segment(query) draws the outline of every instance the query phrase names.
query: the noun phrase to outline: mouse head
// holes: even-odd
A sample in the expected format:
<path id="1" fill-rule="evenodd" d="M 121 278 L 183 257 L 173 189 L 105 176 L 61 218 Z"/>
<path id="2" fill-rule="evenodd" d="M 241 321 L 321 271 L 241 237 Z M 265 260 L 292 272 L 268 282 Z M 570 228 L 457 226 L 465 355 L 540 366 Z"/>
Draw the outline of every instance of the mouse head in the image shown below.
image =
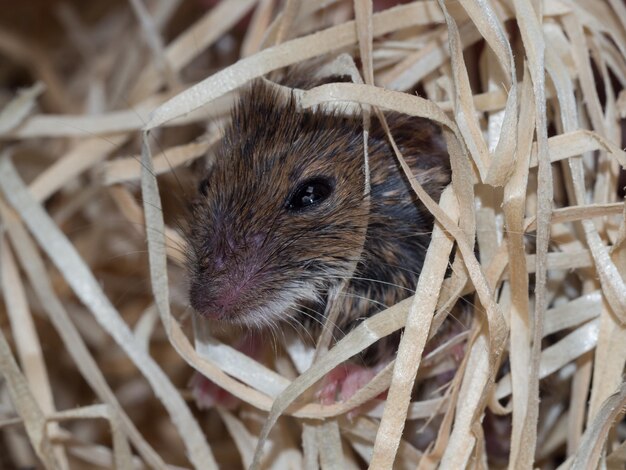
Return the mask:
<path id="1" fill-rule="evenodd" d="M 364 194 L 363 140 L 361 119 L 322 112 L 297 110 L 293 99 L 286 99 L 259 81 L 242 94 L 218 151 L 216 161 L 202 180 L 188 223 L 188 265 L 190 281 L 190 301 L 193 308 L 205 317 L 234 324 L 262 327 L 295 315 L 304 303 L 321 300 L 327 290 L 349 276 L 361 255 L 368 218 L 368 202 Z"/>

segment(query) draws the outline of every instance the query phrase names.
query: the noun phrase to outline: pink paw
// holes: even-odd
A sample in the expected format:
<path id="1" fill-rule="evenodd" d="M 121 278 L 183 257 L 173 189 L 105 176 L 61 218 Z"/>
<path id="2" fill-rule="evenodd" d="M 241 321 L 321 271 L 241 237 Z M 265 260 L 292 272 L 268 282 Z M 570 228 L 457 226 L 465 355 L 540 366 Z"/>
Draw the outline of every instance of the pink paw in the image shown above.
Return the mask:
<path id="1" fill-rule="evenodd" d="M 189 385 L 195 402 L 199 409 L 210 409 L 218 406 L 229 410 L 233 410 L 240 404 L 240 400 L 230 393 L 220 387 L 204 376 L 197 372 L 195 372 L 190 381 Z"/>
<path id="2" fill-rule="evenodd" d="M 345 401 L 354 395 L 358 390 L 371 381 L 371 380 L 380 370 L 377 366 L 376 368 L 361 366 L 354 364 L 342 364 L 334 369 L 323 379 L 321 387 L 317 394 L 322 405 L 330 405 L 340 401 Z"/>
<path id="3" fill-rule="evenodd" d="M 237 407 L 242 401 L 223 389 L 201 374 L 195 371 L 189 383 L 194 400 L 199 409 L 209 409 L 217 406 L 231 410 Z M 248 334 L 241 337 L 233 346 L 237 350 L 251 357 L 256 359 L 260 357 L 262 344 L 257 336 L 252 334 Z"/>

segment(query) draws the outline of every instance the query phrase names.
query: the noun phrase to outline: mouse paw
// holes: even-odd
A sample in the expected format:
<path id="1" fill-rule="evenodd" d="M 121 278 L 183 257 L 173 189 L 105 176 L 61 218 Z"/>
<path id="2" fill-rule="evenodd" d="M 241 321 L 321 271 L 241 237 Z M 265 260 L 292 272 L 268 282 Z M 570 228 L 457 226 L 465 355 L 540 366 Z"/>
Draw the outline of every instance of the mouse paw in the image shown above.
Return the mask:
<path id="1" fill-rule="evenodd" d="M 196 371 L 190 380 L 189 385 L 193 397 L 197 407 L 202 410 L 220 407 L 230 410 L 235 409 L 242 401 L 227 391 L 223 389 L 207 378 Z"/>
<path id="2" fill-rule="evenodd" d="M 321 404 L 326 405 L 334 404 L 339 401 L 345 401 L 354 395 L 358 390 L 371 381 L 372 378 L 377 374 L 380 369 L 376 367 L 375 368 L 362 366 L 354 364 L 342 364 L 334 369 L 326 375 L 322 382 L 321 387 L 317 394 Z"/>
<path id="3" fill-rule="evenodd" d="M 199 409 L 209 409 L 217 407 L 217 406 L 231 410 L 236 408 L 242 401 L 198 372 L 195 372 L 188 385 L 191 389 L 191 393 L 195 402 Z M 253 334 L 245 334 L 232 346 L 237 350 L 250 357 L 257 359 L 261 356 L 261 350 L 262 344 L 257 336 Z"/>

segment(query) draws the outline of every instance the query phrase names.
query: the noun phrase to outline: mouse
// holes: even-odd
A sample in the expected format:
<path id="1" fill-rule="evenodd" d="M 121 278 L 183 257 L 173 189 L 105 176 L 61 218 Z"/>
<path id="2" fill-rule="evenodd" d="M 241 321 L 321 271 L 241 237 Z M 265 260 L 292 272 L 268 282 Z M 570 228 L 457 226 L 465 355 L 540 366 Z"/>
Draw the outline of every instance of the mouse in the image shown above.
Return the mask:
<path id="1" fill-rule="evenodd" d="M 321 332 L 330 291 L 347 282 L 339 298 L 340 312 L 333 330 L 338 340 L 366 319 L 413 294 L 433 229 L 433 217 L 413 192 L 408 179 L 401 168 L 381 123 L 372 116 L 368 138 L 369 186 L 366 177 L 362 115 L 334 109 L 299 109 L 294 96 L 286 96 L 259 78 L 242 90 L 209 167 L 198 176 L 197 190 L 185 221 L 190 305 L 201 318 L 218 328 L 229 327 L 260 335 L 267 331 L 292 329 L 314 342 Z M 383 113 L 395 142 L 412 170 L 413 176 L 436 202 L 450 180 L 449 156 L 440 127 L 431 121 L 394 112 Z M 363 352 L 358 361 L 367 369 L 376 370 L 395 353 L 400 339 L 399 333 L 378 342 Z M 282 78 L 281 85 L 307 90 L 321 83 L 300 72 Z M 324 82 L 345 81 L 345 77 L 329 77 Z"/>

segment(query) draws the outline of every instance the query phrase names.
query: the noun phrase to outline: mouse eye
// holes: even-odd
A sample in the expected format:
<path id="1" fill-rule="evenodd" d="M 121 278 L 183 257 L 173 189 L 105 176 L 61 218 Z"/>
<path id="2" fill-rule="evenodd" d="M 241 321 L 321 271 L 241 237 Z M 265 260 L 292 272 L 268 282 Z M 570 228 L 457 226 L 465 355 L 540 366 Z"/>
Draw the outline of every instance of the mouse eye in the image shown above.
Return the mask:
<path id="1" fill-rule="evenodd" d="M 290 211 L 298 211 L 306 209 L 323 201 L 329 197 L 334 188 L 333 182 L 327 178 L 319 177 L 310 179 L 301 184 L 291 196 L 286 205 L 286 209 Z"/>

